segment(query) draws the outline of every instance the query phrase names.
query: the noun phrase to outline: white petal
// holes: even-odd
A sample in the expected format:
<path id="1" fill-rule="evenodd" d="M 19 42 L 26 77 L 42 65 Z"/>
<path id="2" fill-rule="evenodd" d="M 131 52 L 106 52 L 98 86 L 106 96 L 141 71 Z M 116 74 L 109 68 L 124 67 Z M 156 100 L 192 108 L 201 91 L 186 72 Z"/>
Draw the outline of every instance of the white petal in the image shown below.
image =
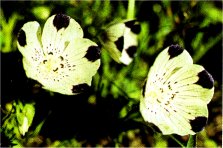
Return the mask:
<path id="1" fill-rule="evenodd" d="M 58 14 L 50 17 L 46 22 L 43 29 L 42 39 L 43 49 L 45 54 L 53 53 L 53 55 L 59 55 L 63 52 L 70 42 L 74 41 L 77 38 L 82 38 L 83 36 L 83 32 L 81 26 L 73 19 L 68 16 L 62 14 Z"/>
<path id="2" fill-rule="evenodd" d="M 26 72 L 26 75 L 30 78 L 36 79 L 36 76 L 35 69 L 38 64 L 42 59 L 43 58 L 43 54 L 42 47 L 40 43 L 41 29 L 38 23 L 34 21 L 32 22 L 25 23 L 18 34 L 18 38 L 17 45 L 20 52 L 22 53 L 23 57 L 23 65 Z"/>
<path id="3" fill-rule="evenodd" d="M 83 89 L 79 87 L 86 87 L 87 85 L 90 86 L 92 78 L 96 73 L 100 65 L 100 50 L 97 45 L 97 44 L 87 39 L 83 39 L 77 38 L 67 46 L 66 50 L 58 57 L 54 56 L 53 60 L 56 62 L 52 62 L 51 69 L 48 69 L 46 66 L 47 63 L 43 64 L 41 64 L 39 69 L 40 71 L 39 79 L 46 89 L 56 92 L 57 92 L 70 95 L 76 94 L 77 92 L 72 91 L 75 86 L 78 86 L 78 89 Z"/>

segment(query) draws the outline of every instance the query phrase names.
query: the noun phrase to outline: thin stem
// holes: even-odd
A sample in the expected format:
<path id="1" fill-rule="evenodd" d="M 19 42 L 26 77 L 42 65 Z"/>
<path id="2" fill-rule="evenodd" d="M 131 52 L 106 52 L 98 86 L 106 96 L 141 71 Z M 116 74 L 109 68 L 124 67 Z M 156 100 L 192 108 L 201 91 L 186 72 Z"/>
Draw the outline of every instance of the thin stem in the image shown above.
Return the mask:
<path id="1" fill-rule="evenodd" d="M 196 147 L 196 135 L 190 135 L 189 139 L 187 143 L 187 148 Z"/>
<path id="2" fill-rule="evenodd" d="M 181 147 L 186 148 L 181 142 L 172 135 L 169 135 L 172 139 L 176 141 Z"/>
<path id="3" fill-rule="evenodd" d="M 128 0 L 128 6 L 127 15 L 127 19 L 134 19 L 135 12 L 134 7 L 135 9 L 135 0 Z"/>

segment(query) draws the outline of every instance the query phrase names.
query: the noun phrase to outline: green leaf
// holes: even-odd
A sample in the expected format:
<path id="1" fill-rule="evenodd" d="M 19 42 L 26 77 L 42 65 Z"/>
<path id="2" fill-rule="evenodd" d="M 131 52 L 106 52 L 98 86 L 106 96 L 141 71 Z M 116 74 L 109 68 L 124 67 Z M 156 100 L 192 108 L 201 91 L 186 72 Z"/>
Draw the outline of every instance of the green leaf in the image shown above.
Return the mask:
<path id="1" fill-rule="evenodd" d="M 13 36 L 13 32 L 15 28 L 15 23 L 16 25 L 17 21 L 22 19 L 22 15 L 21 17 L 17 12 L 14 12 L 9 18 L 7 22 L 7 19 L 5 17 L 3 12 L 1 11 L 0 10 L 0 15 L 1 19 L 0 24 L 1 28 L 0 33 L 0 47 L 1 45 L 0 51 L 4 53 L 6 53 L 11 52 L 16 50 L 15 46 L 13 46 L 13 44 L 15 40 L 15 36 Z"/>
<path id="2" fill-rule="evenodd" d="M 187 143 L 187 148 L 196 147 L 196 134 L 194 135 L 190 135 L 189 139 Z"/>
<path id="3" fill-rule="evenodd" d="M 40 132 L 44 123 L 45 123 L 45 120 L 44 120 L 40 122 L 37 126 L 33 132 L 33 136 L 38 136 L 38 135 Z"/>

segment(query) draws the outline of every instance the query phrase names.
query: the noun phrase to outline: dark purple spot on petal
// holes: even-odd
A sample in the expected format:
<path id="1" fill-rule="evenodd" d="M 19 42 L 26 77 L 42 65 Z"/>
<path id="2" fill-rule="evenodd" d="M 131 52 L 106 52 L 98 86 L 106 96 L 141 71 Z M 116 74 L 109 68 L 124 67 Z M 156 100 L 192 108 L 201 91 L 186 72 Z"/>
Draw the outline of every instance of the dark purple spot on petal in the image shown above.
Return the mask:
<path id="1" fill-rule="evenodd" d="M 126 27 L 131 28 L 133 27 L 131 26 L 135 26 L 134 25 L 136 21 L 137 20 L 131 20 L 129 21 L 128 21 L 124 23 Z"/>
<path id="2" fill-rule="evenodd" d="M 136 46 L 130 46 L 130 47 L 126 49 L 126 51 L 129 56 L 129 57 L 133 58 L 136 52 L 137 48 Z"/>
<path id="3" fill-rule="evenodd" d="M 169 59 L 171 59 L 179 55 L 183 52 L 184 49 L 178 45 L 171 45 L 168 50 L 168 55 L 169 53 L 170 57 Z"/>
<path id="4" fill-rule="evenodd" d="M 99 47 L 97 46 L 90 46 L 88 49 L 86 54 L 85 57 L 86 58 L 90 61 L 93 62 L 100 58 L 100 55 L 101 51 Z"/>
<path id="5" fill-rule="evenodd" d="M 130 20 L 132 21 L 125 22 L 126 27 L 130 28 L 133 33 L 138 34 L 139 34 L 141 30 L 141 26 L 138 24 L 136 24 L 136 20 Z"/>
<path id="6" fill-rule="evenodd" d="M 79 93 L 89 90 L 89 85 L 85 83 L 77 85 L 73 85 L 72 92 L 73 93 Z"/>
<path id="7" fill-rule="evenodd" d="M 214 84 L 214 80 L 210 74 L 205 70 L 204 70 L 198 73 L 199 80 L 198 78 L 198 80 L 195 84 L 201 85 L 203 88 L 208 88 L 209 89 L 213 88 Z"/>
<path id="8" fill-rule="evenodd" d="M 118 50 L 122 52 L 122 51 L 124 47 L 124 37 L 122 35 L 121 38 L 120 36 L 116 42 L 115 40 L 115 44 Z"/>
<path id="9" fill-rule="evenodd" d="M 206 124 L 207 122 L 207 118 L 202 116 L 201 117 L 197 117 L 193 120 L 190 120 L 190 124 L 192 128 L 192 129 L 194 132 L 198 132 L 202 130 Z"/>
<path id="10" fill-rule="evenodd" d="M 19 45 L 24 47 L 27 43 L 26 40 L 26 35 L 24 31 L 24 30 L 21 29 L 18 33 L 18 37 L 17 35 Z"/>
<path id="11" fill-rule="evenodd" d="M 66 15 L 62 14 L 58 14 L 54 17 L 53 24 L 57 29 L 57 31 L 61 29 L 61 28 L 65 28 L 69 25 L 70 19 L 71 18 Z"/>
<path id="12" fill-rule="evenodd" d="M 139 34 L 141 31 L 141 26 L 139 24 L 135 24 L 131 29 L 132 32 L 136 34 Z"/>

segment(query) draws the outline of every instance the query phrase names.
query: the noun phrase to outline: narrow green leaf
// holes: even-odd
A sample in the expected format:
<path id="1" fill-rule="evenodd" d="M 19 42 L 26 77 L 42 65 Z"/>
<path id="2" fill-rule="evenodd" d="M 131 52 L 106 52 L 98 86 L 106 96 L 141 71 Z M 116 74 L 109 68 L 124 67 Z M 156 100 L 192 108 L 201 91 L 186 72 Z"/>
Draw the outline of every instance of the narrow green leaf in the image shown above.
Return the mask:
<path id="1" fill-rule="evenodd" d="M 196 147 L 196 134 L 194 135 L 190 135 L 189 139 L 187 143 L 187 148 Z"/>
<path id="2" fill-rule="evenodd" d="M 177 139 L 172 135 L 169 135 L 172 139 L 176 141 L 182 148 L 185 148 L 185 146 Z"/>
<path id="3" fill-rule="evenodd" d="M 127 17 L 127 19 L 134 19 L 135 12 L 134 7 L 135 9 L 135 0 L 129 0 L 128 3 Z"/>

